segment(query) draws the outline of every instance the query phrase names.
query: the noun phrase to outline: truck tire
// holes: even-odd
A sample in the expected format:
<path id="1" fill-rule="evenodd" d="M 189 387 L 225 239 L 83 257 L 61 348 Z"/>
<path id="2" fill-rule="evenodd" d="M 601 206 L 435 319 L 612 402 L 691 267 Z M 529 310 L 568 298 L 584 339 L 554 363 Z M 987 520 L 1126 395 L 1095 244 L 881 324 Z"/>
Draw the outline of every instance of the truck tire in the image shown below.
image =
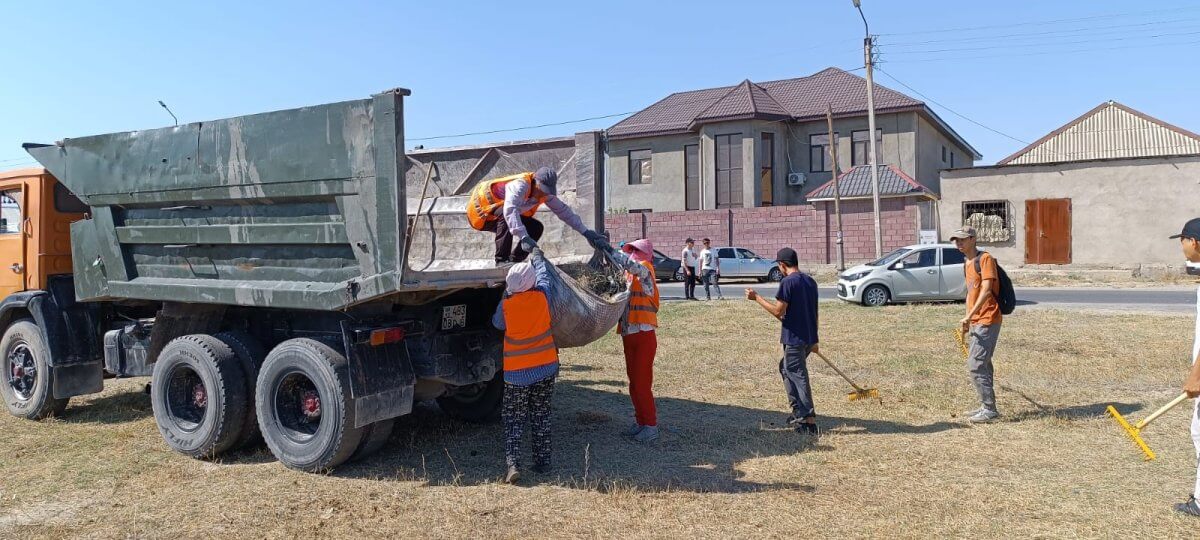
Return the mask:
<path id="1" fill-rule="evenodd" d="M 364 432 L 362 440 L 350 459 L 350 461 L 357 461 L 367 457 L 379 451 L 388 441 L 392 433 L 396 419 L 393 418 L 373 423 L 364 427 Z"/>
<path id="2" fill-rule="evenodd" d="M 151 402 L 156 422 L 165 441 L 175 451 L 196 458 L 210 458 L 218 456 L 234 447 L 242 433 L 246 419 L 245 412 L 248 406 L 247 383 L 244 378 L 242 365 L 235 352 L 229 345 L 213 336 L 201 334 L 194 334 L 179 337 L 169 342 L 163 349 L 154 365 L 151 389 Z"/>
<path id="3" fill-rule="evenodd" d="M 245 332 L 239 331 L 231 331 L 219 333 L 215 337 L 223 342 L 234 351 L 242 368 L 246 388 L 247 404 L 243 429 L 232 449 L 239 449 L 254 446 L 262 442 L 261 434 L 258 423 L 255 406 L 255 387 L 259 371 L 266 355 L 265 349 L 257 339 Z"/>
<path id="4" fill-rule="evenodd" d="M 274 456 L 289 468 L 311 472 L 323 472 L 345 462 L 358 450 L 364 435 L 364 428 L 354 428 L 349 417 L 350 400 L 347 359 L 328 345 L 312 339 L 298 338 L 282 342 L 269 353 L 261 369 L 257 383 L 256 408 L 263 437 Z"/>
<path id="5" fill-rule="evenodd" d="M 31 319 L 21 319 L 13 323 L 6 329 L 0 342 L 0 366 L 3 370 L 0 382 L 0 393 L 10 414 L 19 418 L 38 420 L 61 414 L 68 404 L 69 399 L 54 399 L 52 395 L 53 373 L 49 365 L 49 351 L 41 331 Z"/>
<path id="6" fill-rule="evenodd" d="M 503 375 L 501 370 L 492 380 L 469 387 L 462 387 L 436 399 L 440 408 L 450 416 L 457 419 L 473 423 L 487 423 L 497 419 L 501 408 L 504 388 Z"/>

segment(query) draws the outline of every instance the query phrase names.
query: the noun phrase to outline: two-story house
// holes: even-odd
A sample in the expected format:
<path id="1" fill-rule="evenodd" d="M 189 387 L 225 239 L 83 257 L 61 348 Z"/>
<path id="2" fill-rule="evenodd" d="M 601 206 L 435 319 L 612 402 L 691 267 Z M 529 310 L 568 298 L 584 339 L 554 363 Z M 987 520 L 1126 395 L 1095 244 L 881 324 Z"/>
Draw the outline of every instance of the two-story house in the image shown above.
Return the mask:
<path id="1" fill-rule="evenodd" d="M 747 80 L 733 86 L 675 93 L 607 129 L 607 206 L 610 210 L 643 211 L 672 211 L 802 204 L 809 193 L 831 179 L 833 167 L 827 150 L 831 141 L 825 111 L 832 109 L 834 137 L 841 172 L 870 162 L 865 79 L 834 67 L 806 77 L 758 83 Z M 877 84 L 874 89 L 879 164 L 892 165 L 936 194 L 940 191 L 940 170 L 972 166 L 982 156 L 923 102 Z"/>

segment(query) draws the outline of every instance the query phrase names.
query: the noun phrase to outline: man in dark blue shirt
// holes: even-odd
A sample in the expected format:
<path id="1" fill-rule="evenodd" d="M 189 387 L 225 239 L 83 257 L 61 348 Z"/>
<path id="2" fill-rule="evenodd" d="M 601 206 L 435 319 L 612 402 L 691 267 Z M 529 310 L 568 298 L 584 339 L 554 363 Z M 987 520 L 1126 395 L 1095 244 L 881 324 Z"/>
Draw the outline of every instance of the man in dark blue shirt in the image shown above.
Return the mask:
<path id="1" fill-rule="evenodd" d="M 816 437 L 819 433 L 816 422 L 806 360 L 809 354 L 818 351 L 818 293 L 815 281 L 798 269 L 798 256 L 792 248 L 784 248 L 778 251 L 776 261 L 783 275 L 774 303 L 760 296 L 752 289 L 746 289 L 746 298 L 756 302 L 775 317 L 781 321 L 781 342 L 783 346 L 784 355 L 780 362 L 780 371 L 793 411 L 787 422 L 798 432 Z"/>

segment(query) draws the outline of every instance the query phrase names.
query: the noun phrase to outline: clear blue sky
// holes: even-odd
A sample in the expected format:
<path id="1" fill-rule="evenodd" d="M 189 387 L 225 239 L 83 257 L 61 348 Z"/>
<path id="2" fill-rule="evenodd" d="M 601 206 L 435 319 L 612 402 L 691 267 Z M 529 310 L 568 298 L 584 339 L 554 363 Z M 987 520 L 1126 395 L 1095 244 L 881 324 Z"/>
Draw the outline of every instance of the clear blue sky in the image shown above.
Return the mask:
<path id="1" fill-rule="evenodd" d="M 861 67 L 862 22 L 849 0 L 758 1 L 458 2 L 227 2 L 207 2 L 11 2 L 2 4 L 4 25 L 0 85 L 0 170 L 29 163 L 19 143 L 170 125 L 171 119 L 155 102 L 162 98 L 184 123 L 356 98 L 399 85 L 413 90 L 405 115 L 409 144 L 431 147 L 552 136 L 611 126 L 618 118 L 498 134 L 426 141 L 415 138 L 543 124 L 638 110 L 675 91 L 807 75 L 829 66 Z M 1200 131 L 1195 60 L 1200 47 L 1200 3 L 1178 0 L 1151 2 L 1059 0 L 989 2 L 862 0 L 873 33 L 880 34 L 881 69 L 942 104 L 989 127 L 1030 142 L 1103 101 L 1113 99 L 1185 128 Z M 992 163 L 1024 145 L 932 106 L 985 156 L 981 164 Z M 919 98 L 880 72 L 877 82 Z"/>

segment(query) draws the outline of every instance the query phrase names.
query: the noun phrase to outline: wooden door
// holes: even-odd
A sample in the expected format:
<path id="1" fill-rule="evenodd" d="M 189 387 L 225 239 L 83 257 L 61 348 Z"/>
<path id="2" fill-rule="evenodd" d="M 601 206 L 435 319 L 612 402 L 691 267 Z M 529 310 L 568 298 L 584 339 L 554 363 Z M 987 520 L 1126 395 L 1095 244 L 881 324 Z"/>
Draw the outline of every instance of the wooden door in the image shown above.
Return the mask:
<path id="1" fill-rule="evenodd" d="M 1071 199 L 1039 199 L 1026 201 L 1026 222 L 1025 226 L 1026 248 L 1026 264 L 1069 264 L 1071 260 Z"/>

